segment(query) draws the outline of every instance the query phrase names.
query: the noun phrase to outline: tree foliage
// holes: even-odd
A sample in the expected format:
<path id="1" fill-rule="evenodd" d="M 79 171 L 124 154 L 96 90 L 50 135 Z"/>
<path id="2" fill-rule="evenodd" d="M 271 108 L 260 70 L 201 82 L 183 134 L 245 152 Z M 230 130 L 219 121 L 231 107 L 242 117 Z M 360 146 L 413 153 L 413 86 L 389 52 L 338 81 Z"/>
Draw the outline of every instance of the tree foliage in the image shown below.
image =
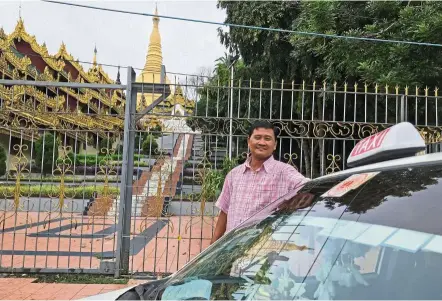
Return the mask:
<path id="1" fill-rule="evenodd" d="M 0 176 L 1 176 L 5 175 L 7 168 L 6 164 L 7 158 L 6 150 L 0 144 Z"/>
<path id="2" fill-rule="evenodd" d="M 152 134 L 149 134 L 145 136 L 142 145 L 143 152 L 148 155 L 151 154 L 153 154 L 159 151 L 158 146 L 158 144 L 155 138 Z"/>
<path id="3" fill-rule="evenodd" d="M 221 42 L 227 47 L 240 53 L 246 65 L 251 67 L 256 75 L 275 79 L 298 80 L 356 81 L 392 85 L 421 85 L 436 86 L 441 73 L 442 59 L 440 47 L 331 38 L 291 33 L 278 33 L 269 31 L 238 28 L 229 28 L 229 32 L 220 31 Z M 220 1 L 217 6 L 225 10 L 227 15 L 225 22 L 266 27 L 287 29 L 302 32 L 324 33 L 345 36 L 422 42 L 442 44 L 442 37 L 439 33 L 442 28 L 442 3 L 435 1 L 320 1 L 266 2 L 234 2 Z"/>

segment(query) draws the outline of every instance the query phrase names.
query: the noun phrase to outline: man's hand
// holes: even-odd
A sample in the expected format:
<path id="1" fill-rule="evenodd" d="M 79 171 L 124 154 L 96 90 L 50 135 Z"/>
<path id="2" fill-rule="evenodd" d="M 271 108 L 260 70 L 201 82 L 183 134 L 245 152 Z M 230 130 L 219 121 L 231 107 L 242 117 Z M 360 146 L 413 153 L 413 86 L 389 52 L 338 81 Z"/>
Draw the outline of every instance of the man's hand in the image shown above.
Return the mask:
<path id="1" fill-rule="evenodd" d="M 220 212 L 215 229 L 214 234 L 212 238 L 211 243 L 212 244 L 216 241 L 221 237 L 222 237 L 226 230 L 227 219 L 227 215 L 225 212 L 221 211 Z"/>

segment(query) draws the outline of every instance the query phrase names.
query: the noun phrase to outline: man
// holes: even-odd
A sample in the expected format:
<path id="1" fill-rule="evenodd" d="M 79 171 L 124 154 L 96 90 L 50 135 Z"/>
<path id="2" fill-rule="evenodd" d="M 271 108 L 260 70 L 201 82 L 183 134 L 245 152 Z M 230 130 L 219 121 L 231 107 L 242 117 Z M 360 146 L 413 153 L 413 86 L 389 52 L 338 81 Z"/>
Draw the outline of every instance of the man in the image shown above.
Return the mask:
<path id="1" fill-rule="evenodd" d="M 216 204 L 220 211 L 213 238 L 212 243 L 257 212 L 273 201 L 291 191 L 300 189 L 304 183 L 309 180 L 302 175 L 291 165 L 278 161 L 273 158 L 273 153 L 276 149 L 277 144 L 275 130 L 271 123 L 264 121 L 258 121 L 250 129 L 248 135 L 248 144 L 250 151 L 250 155 L 246 162 L 230 171 L 226 177 L 222 191 Z"/>

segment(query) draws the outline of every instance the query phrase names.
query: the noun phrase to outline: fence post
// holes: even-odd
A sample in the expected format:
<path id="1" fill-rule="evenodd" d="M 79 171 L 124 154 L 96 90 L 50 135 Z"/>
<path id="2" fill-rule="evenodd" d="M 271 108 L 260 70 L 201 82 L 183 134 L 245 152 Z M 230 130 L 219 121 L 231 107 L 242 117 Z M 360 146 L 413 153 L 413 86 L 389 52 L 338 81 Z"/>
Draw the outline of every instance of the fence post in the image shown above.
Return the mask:
<path id="1" fill-rule="evenodd" d="M 401 96 L 400 105 L 400 122 L 402 122 L 406 121 L 406 100 L 404 95 Z"/>
<path id="2" fill-rule="evenodd" d="M 117 230 L 117 245 L 116 262 L 115 277 L 119 278 L 121 274 L 128 272 L 129 267 L 130 236 L 132 197 L 132 188 L 134 164 L 135 125 L 136 101 L 137 93 L 133 86 L 136 75 L 132 67 L 128 67 L 127 78 L 127 83 L 125 113 L 124 119 L 123 156 L 120 192 L 120 200 L 118 212 L 119 212 Z"/>
<path id="3" fill-rule="evenodd" d="M 231 71 L 230 92 L 230 96 L 229 115 L 229 139 L 228 148 L 229 154 L 228 154 L 230 161 L 232 158 L 232 145 L 233 139 L 232 135 L 233 135 L 232 129 L 233 125 L 233 96 L 234 96 L 233 92 L 234 78 L 233 80 L 234 74 L 234 61 L 231 65 Z"/>

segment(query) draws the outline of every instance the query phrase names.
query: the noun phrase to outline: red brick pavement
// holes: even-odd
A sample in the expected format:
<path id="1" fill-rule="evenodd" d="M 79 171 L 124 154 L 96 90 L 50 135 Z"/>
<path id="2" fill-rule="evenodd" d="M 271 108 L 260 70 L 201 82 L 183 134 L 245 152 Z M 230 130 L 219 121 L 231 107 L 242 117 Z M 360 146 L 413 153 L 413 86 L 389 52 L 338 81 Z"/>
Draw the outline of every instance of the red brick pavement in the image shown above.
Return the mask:
<path id="1" fill-rule="evenodd" d="M 58 216 L 49 216 L 49 224 L 13 230 L 6 232 L 0 232 L 0 249 L 3 253 L 0 257 L 0 268 L 74 268 L 95 269 L 99 268 L 100 259 L 93 254 L 104 252 L 114 252 L 116 248 L 116 233 L 99 238 L 89 238 L 83 236 L 98 232 L 116 223 L 116 219 L 112 216 L 102 217 L 85 217 L 80 215 L 66 214 L 68 220 L 54 221 Z M 130 271 L 135 272 L 152 272 L 156 274 L 171 273 L 180 268 L 203 250 L 208 247 L 216 221 L 214 217 L 188 216 L 180 216 L 167 218 L 169 223 L 156 234 L 154 238 L 147 242 L 141 251 L 130 257 Z M 31 283 L 36 279 L 26 278 L 0 278 L 0 299 L 4 300 L 45 299 L 78 299 L 122 288 L 130 285 L 72 284 Z M 43 221 L 48 217 L 46 213 L 23 212 L 6 220 L 5 229 Z M 156 218 L 143 217 L 133 219 L 132 224 L 131 239 L 159 220 Z M 58 233 L 51 237 L 38 236 L 28 237 L 35 233 L 69 225 L 77 223 L 77 228 L 71 228 Z M 169 180 L 169 185 L 176 185 L 177 178 L 175 173 L 179 174 L 181 168 L 177 168 Z M 150 173 L 145 173 L 135 186 L 141 188 L 143 182 L 148 180 Z M 189 157 L 192 143 L 191 139 L 186 150 L 185 160 Z M 32 254 L 23 254 L 24 250 Z"/>
<path id="2" fill-rule="evenodd" d="M 42 221 L 46 216 L 45 214 L 29 213 L 18 213 L 17 216 L 6 221 L 5 229 L 11 229 L 7 232 L 0 232 L 0 268 L 58 268 L 62 269 L 71 268 L 98 269 L 100 265 L 100 259 L 98 255 L 102 252 L 116 252 L 116 232 L 103 237 L 90 238 L 84 235 L 92 234 L 116 224 L 115 217 L 109 217 L 105 219 L 98 217 L 92 218 L 73 214 L 72 219 L 54 222 L 54 220 L 43 229 L 43 225 L 14 230 L 14 223 L 17 219 L 16 227 L 25 224 L 25 216 L 32 217 L 32 222 Z M 147 239 L 138 253 L 130 257 L 130 271 L 137 272 L 170 273 L 177 270 L 207 247 L 209 244 L 216 221 L 216 217 L 206 217 L 202 220 L 201 216 L 174 216 L 163 220 L 169 221 L 167 225 L 158 231 L 153 238 Z M 132 239 L 147 228 L 153 226 L 160 219 L 147 217 L 139 217 L 132 220 L 131 235 Z M 78 224 L 77 228 L 67 229 L 61 232 L 57 232 L 51 237 L 40 236 L 36 237 L 31 235 L 40 232 L 75 223 L 75 220 Z M 156 233 L 154 228 L 152 233 Z M 24 249 L 27 253 L 23 254 Z"/>
<path id="3" fill-rule="evenodd" d="M 76 284 L 54 283 L 32 283 L 37 279 L 33 278 L 0 278 L 0 300 L 75 300 L 120 289 L 137 284 L 135 281 L 131 281 L 127 284 Z"/>

